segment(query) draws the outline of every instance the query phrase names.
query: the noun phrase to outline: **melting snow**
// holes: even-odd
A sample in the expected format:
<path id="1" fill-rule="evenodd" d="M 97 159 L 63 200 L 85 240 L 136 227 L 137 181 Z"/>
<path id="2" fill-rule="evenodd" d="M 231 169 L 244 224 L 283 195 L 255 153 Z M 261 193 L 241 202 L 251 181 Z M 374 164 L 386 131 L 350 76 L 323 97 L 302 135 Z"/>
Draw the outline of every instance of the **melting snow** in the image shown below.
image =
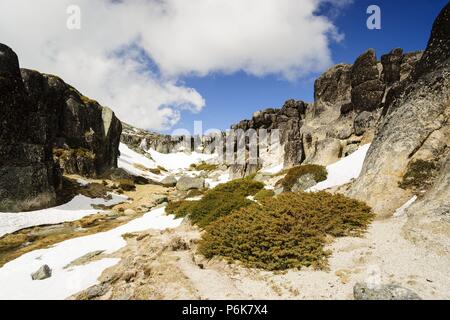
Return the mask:
<path id="1" fill-rule="evenodd" d="M 163 154 L 151 149 L 148 151 L 157 164 L 169 170 L 174 170 L 185 169 L 189 168 L 192 164 L 213 159 L 218 155 L 212 154 L 203 154 L 195 152 L 189 153 L 179 152 L 177 153 Z"/>
<path id="2" fill-rule="evenodd" d="M 283 164 L 280 164 L 278 165 L 266 168 L 264 168 L 260 171 L 263 173 L 274 174 L 278 173 L 283 170 L 284 167 Z"/>
<path id="3" fill-rule="evenodd" d="M 342 159 L 331 165 L 327 166 L 328 178 L 324 181 L 319 183 L 315 186 L 307 190 L 309 191 L 320 191 L 334 187 L 340 186 L 349 183 L 353 179 L 358 178 L 362 170 L 363 165 L 365 158 L 371 144 L 369 144 L 362 146 L 356 151 L 350 155 Z"/>
<path id="4" fill-rule="evenodd" d="M 13 213 L 4 213 L 0 212 L 0 237 L 6 234 L 14 232 L 28 227 L 66 222 L 78 220 L 89 215 L 95 214 L 102 211 L 93 208 L 92 205 L 114 205 L 129 199 L 125 196 L 111 194 L 112 199 L 108 200 L 97 198 L 94 199 L 81 195 L 76 196 L 69 202 L 63 205 L 51 208 L 36 211 Z"/>
<path id="5" fill-rule="evenodd" d="M 404 204 L 394 212 L 394 217 L 398 217 L 403 216 L 403 215 L 410 206 L 417 200 L 417 196 L 414 196 Z"/>
<path id="6" fill-rule="evenodd" d="M 127 146 L 121 142 L 119 149 L 121 154 L 118 161 L 118 166 L 123 169 L 132 174 L 147 177 L 156 180 L 160 180 L 164 178 L 164 175 L 156 175 L 139 169 L 135 165 L 141 165 L 148 168 L 156 168 L 160 166 L 168 170 L 172 173 L 179 173 L 178 171 L 189 168 L 192 164 L 210 160 L 215 158 L 216 154 L 203 154 L 195 152 L 188 154 L 183 152 L 164 154 L 151 149 L 148 152 L 153 160 L 150 159 L 132 150 Z"/>
<path id="7" fill-rule="evenodd" d="M 0 299 L 64 299 L 97 283 L 97 279 L 105 269 L 116 264 L 120 259 L 105 258 L 82 266 L 72 267 L 68 269 L 63 268 L 73 261 L 89 253 L 102 250 L 106 253 L 113 253 L 126 245 L 126 241 L 121 236 L 126 233 L 153 229 L 162 230 L 179 226 L 183 219 L 176 219 L 172 216 L 165 215 L 165 208 L 159 208 L 151 211 L 143 216 L 115 229 L 105 232 L 65 241 L 50 248 L 33 251 L 22 256 L 4 265 L 0 270 Z M 46 263 L 52 270 L 52 277 L 44 280 L 31 280 L 31 274 Z"/>

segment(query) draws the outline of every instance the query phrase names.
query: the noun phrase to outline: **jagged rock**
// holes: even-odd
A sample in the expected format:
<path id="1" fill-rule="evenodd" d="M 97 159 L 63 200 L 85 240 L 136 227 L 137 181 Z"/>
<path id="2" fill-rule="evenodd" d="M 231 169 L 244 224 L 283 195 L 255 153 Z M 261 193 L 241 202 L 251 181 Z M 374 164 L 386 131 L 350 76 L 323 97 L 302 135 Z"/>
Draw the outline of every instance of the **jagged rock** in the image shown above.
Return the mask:
<path id="1" fill-rule="evenodd" d="M 376 79 L 374 80 L 370 80 L 363 83 L 352 89 L 352 103 L 353 107 L 357 110 L 364 111 L 373 111 L 380 107 L 384 96 L 385 90 L 385 86 L 380 80 Z"/>
<path id="2" fill-rule="evenodd" d="M 52 271 L 48 265 L 43 265 L 35 272 L 31 274 L 32 280 L 43 280 L 51 277 L 52 275 Z"/>
<path id="3" fill-rule="evenodd" d="M 352 66 L 345 64 L 338 64 L 328 70 L 315 81 L 314 88 L 314 96 L 315 100 L 314 107 L 314 115 L 316 116 L 323 112 L 326 108 L 334 108 L 338 105 L 342 105 L 350 102 L 351 98 L 351 78 L 350 80 Z"/>
<path id="4" fill-rule="evenodd" d="M 353 292 L 355 300 L 421 300 L 420 296 L 419 296 L 414 292 L 410 290 L 397 285 L 389 284 L 391 285 L 380 285 L 372 287 L 364 283 L 358 283 L 353 287 Z"/>
<path id="5" fill-rule="evenodd" d="M 0 211 L 23 211 L 43 208 L 54 205 L 56 201 L 56 190 L 61 186 L 61 175 L 59 169 L 53 162 L 51 145 L 47 142 L 46 133 L 50 124 L 43 120 L 45 115 L 39 108 L 38 104 L 28 97 L 20 72 L 18 57 L 10 48 L 0 43 L 0 175 Z"/>
<path id="6" fill-rule="evenodd" d="M 374 80 L 378 80 L 380 77 L 378 66 L 378 63 L 374 49 L 369 49 L 364 53 L 357 58 L 351 69 L 351 84 L 353 88 L 354 88 L 368 81 Z"/>
<path id="7" fill-rule="evenodd" d="M 400 81 L 401 77 L 401 68 L 403 60 L 403 51 L 400 47 L 392 50 L 389 54 L 383 55 L 381 58 L 381 62 L 383 66 L 383 70 L 382 75 L 383 81 L 388 85 L 392 84 L 395 82 Z"/>
<path id="8" fill-rule="evenodd" d="M 355 118 L 354 123 L 354 130 L 355 134 L 359 136 L 365 134 L 366 130 L 373 126 L 374 117 L 372 113 L 365 111 L 363 111 Z"/>
<path id="9" fill-rule="evenodd" d="M 177 183 L 177 179 L 173 176 L 168 176 L 161 180 L 161 184 L 166 187 L 175 187 Z"/>
<path id="10" fill-rule="evenodd" d="M 383 112 L 383 116 L 375 137 L 369 150 L 360 176 L 353 185 L 347 195 L 367 202 L 379 215 L 389 215 L 411 198 L 411 190 L 404 190 L 398 186 L 412 161 L 420 160 L 428 154 L 427 158 L 437 163 L 445 163 L 449 150 L 449 125 L 450 105 L 449 101 L 450 91 L 450 23 L 450 3 L 443 10 L 434 25 L 429 44 L 422 58 L 416 65 L 410 76 L 392 89 Z M 434 203 L 434 209 L 429 208 L 426 215 L 433 215 L 434 210 L 443 213 L 445 201 L 436 195 L 435 201 L 427 200 Z M 438 131 L 443 140 L 444 144 L 436 144 L 436 135 Z M 443 184 L 442 189 L 448 188 Z"/>
<path id="11" fill-rule="evenodd" d="M 205 185 L 205 179 L 196 177 L 182 176 L 177 182 L 176 187 L 178 190 L 183 191 L 187 191 L 193 189 L 203 189 Z"/>
<path id="12" fill-rule="evenodd" d="M 413 52 L 404 54 L 403 56 L 400 73 L 400 81 L 402 81 L 406 79 L 410 74 L 415 67 L 417 63 L 421 58 L 423 54 L 423 51 L 416 51 L 418 52 Z"/>

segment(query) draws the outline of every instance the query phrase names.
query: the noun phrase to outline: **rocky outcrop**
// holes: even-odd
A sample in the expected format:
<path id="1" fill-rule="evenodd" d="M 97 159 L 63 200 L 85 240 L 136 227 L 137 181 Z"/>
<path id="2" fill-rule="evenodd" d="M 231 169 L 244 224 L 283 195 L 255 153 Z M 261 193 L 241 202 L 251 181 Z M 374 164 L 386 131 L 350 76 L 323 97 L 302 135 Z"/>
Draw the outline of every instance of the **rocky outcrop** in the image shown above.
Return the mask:
<path id="1" fill-rule="evenodd" d="M 0 211 L 20 211 L 36 209 L 50 206 L 56 204 L 56 193 L 61 187 L 61 173 L 75 173 L 88 176 L 96 176 L 111 168 L 117 167 L 118 148 L 121 132 L 121 124 L 110 108 L 103 107 L 96 102 L 82 95 L 75 89 L 56 76 L 43 74 L 36 71 L 20 69 L 17 55 L 6 45 L 0 44 L 0 121 L 1 125 L 0 142 Z"/>
<path id="2" fill-rule="evenodd" d="M 47 141 L 48 123 L 44 120 L 42 111 L 28 97 L 20 72 L 18 58 L 16 54 L 7 46 L 0 44 L 0 171 L 0 211 L 14 211 L 29 210 L 53 205 L 56 201 L 56 195 L 55 191 L 59 186 L 59 171 L 53 162 L 51 145 Z"/>
<path id="3" fill-rule="evenodd" d="M 44 74 L 32 70 L 22 69 L 21 74 L 29 99 L 36 105 L 38 109 L 45 117 L 48 124 L 46 132 L 47 140 L 52 143 L 59 162 L 65 173 L 74 173 L 94 177 L 111 168 L 117 167 L 118 149 L 122 127 L 120 122 L 111 109 L 101 106 L 98 102 L 85 97 L 72 87 L 56 76 Z"/>
<path id="4" fill-rule="evenodd" d="M 386 98 L 392 88 L 396 88 L 401 80 L 409 75 L 422 53 L 415 53 L 403 54 L 403 50 L 395 49 L 378 61 L 374 50 L 370 49 L 357 58 L 353 65 L 343 64 L 336 65 L 328 70 L 315 81 L 314 92 L 315 102 L 309 104 L 302 101 L 288 100 L 281 109 L 270 108 L 255 113 L 251 120 L 244 120 L 231 127 L 233 129 L 252 130 L 266 129 L 270 131 L 276 129 L 280 130 L 280 137 L 279 142 L 281 146 L 277 153 L 267 152 L 270 156 L 265 159 L 261 156 L 264 146 L 258 150 L 259 166 L 265 166 L 269 160 L 277 159 L 278 163 L 283 162 L 285 167 L 290 167 L 304 163 L 327 165 L 336 161 L 340 158 L 354 152 L 361 143 L 368 143 L 372 140 L 385 103 Z M 231 166 L 233 177 L 237 177 L 251 174 L 259 168 L 246 164 Z M 276 150 L 274 144 L 270 144 L 271 149 Z"/>
<path id="5" fill-rule="evenodd" d="M 184 136 L 177 137 L 173 136 L 160 134 L 136 128 L 126 123 L 122 123 L 123 129 L 121 137 L 121 142 L 127 145 L 134 150 L 145 155 L 147 150 L 153 149 L 161 153 L 172 153 L 185 150 L 185 148 L 190 148 L 190 144 L 186 141 Z"/>
<path id="6" fill-rule="evenodd" d="M 448 221 L 441 224 L 441 231 L 450 235 L 448 224 L 449 206 L 444 194 L 450 194 L 448 172 L 450 133 L 449 121 L 450 107 L 450 3 L 443 10 L 435 22 L 429 43 L 422 57 L 413 68 L 410 76 L 395 85 L 387 97 L 382 119 L 373 142 L 368 152 L 361 175 L 349 191 L 349 195 L 366 201 L 379 215 L 389 215 L 413 196 L 415 190 L 405 187 L 401 188 L 403 179 L 408 172 L 415 168 L 410 175 L 421 179 L 421 166 L 414 166 L 414 163 L 428 163 L 442 174 L 430 183 L 431 189 L 424 194 L 418 194 L 419 200 L 407 211 L 414 217 L 433 216 L 433 220 Z M 428 236 L 431 237 L 432 229 L 428 228 Z"/>

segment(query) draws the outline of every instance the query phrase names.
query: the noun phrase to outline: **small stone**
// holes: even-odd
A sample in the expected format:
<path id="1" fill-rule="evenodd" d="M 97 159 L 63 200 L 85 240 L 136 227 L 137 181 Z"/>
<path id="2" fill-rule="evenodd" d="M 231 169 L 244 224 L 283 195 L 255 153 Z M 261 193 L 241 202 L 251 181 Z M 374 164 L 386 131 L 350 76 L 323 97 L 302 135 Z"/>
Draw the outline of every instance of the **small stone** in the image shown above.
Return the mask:
<path id="1" fill-rule="evenodd" d="M 165 195 L 157 194 L 155 194 L 151 196 L 152 201 L 157 205 L 159 205 L 163 203 L 168 202 L 168 197 Z"/>
<path id="2" fill-rule="evenodd" d="M 128 216 L 132 216 L 136 214 L 136 211 L 132 209 L 126 209 L 124 212 L 125 215 Z"/>
<path id="3" fill-rule="evenodd" d="M 32 280 L 43 280 L 51 277 L 52 275 L 52 271 L 48 265 L 43 265 L 35 272 L 31 274 Z"/>

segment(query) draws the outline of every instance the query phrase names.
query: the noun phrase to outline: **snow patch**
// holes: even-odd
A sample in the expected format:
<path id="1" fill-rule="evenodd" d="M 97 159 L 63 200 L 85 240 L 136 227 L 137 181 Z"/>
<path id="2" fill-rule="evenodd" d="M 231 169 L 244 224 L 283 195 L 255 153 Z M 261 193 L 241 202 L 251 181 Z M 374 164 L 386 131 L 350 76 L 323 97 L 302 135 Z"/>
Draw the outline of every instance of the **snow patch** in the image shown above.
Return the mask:
<path id="1" fill-rule="evenodd" d="M 284 167 L 283 164 L 279 164 L 271 167 L 265 168 L 264 168 L 259 172 L 263 172 L 262 173 L 274 174 L 278 173 L 282 171 Z"/>
<path id="2" fill-rule="evenodd" d="M 82 195 L 77 195 L 69 202 L 60 206 L 35 211 L 14 213 L 4 213 L 0 212 L 0 237 L 6 234 L 14 232 L 25 228 L 42 225 L 47 225 L 78 220 L 86 216 L 101 212 L 103 211 L 92 208 L 93 205 L 114 205 L 128 200 L 128 197 L 120 195 L 110 194 L 113 198 L 109 200 L 98 198 L 93 199 Z"/>
<path id="3" fill-rule="evenodd" d="M 358 178 L 362 170 L 363 165 L 365 158 L 371 144 L 369 144 L 362 146 L 356 151 L 350 155 L 342 159 L 331 165 L 327 166 L 328 178 L 324 181 L 319 183 L 313 187 L 307 190 L 313 192 L 320 191 L 339 186 L 346 184 L 350 182 L 354 179 Z"/>
<path id="4" fill-rule="evenodd" d="M 64 299 L 97 283 L 97 279 L 105 269 L 118 263 L 119 259 L 103 259 L 81 266 L 77 266 L 67 269 L 63 268 L 75 260 L 89 253 L 102 250 L 106 253 L 113 253 L 126 245 L 126 241 L 121 236 L 126 233 L 142 231 L 149 229 L 163 230 L 169 228 L 174 228 L 180 225 L 182 220 L 165 214 L 165 208 L 157 208 L 147 213 L 143 216 L 115 229 L 105 232 L 64 241 L 50 248 L 32 251 L 4 265 L 0 270 L 0 300 L 21 299 L 50 299 L 55 300 Z M 52 277 L 44 280 L 36 281 L 31 280 L 31 274 L 46 263 L 52 270 Z"/>
<path id="5" fill-rule="evenodd" d="M 204 154 L 195 152 L 189 153 L 179 152 L 166 154 L 160 153 L 152 149 L 151 148 L 148 152 L 158 165 L 160 165 L 168 170 L 173 170 L 188 169 L 192 164 L 210 160 L 214 159 L 218 155 L 212 154 Z"/>
<path id="6" fill-rule="evenodd" d="M 417 200 L 417 196 L 414 196 L 410 199 L 404 204 L 395 211 L 393 216 L 395 217 L 399 217 L 403 216 L 408 208 Z"/>

